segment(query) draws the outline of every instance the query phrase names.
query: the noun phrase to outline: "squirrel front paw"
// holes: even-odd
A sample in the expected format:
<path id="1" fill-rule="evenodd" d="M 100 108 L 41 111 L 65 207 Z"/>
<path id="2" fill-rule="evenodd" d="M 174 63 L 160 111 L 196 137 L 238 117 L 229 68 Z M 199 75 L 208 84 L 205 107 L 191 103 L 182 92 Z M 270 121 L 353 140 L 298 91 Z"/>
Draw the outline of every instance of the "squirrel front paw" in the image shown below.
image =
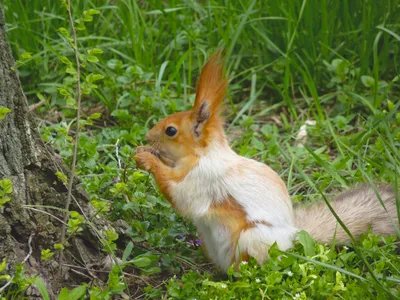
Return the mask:
<path id="1" fill-rule="evenodd" d="M 136 153 L 137 154 L 145 152 L 149 152 L 153 154 L 157 153 L 156 152 L 156 151 L 153 147 L 149 146 L 138 146 L 135 151 Z"/>
<path id="2" fill-rule="evenodd" d="M 136 148 L 136 154 L 134 157 L 137 167 L 146 171 L 151 171 L 154 165 L 157 158 L 154 153 L 155 153 L 155 151 L 152 147 L 146 146 L 140 146 Z"/>

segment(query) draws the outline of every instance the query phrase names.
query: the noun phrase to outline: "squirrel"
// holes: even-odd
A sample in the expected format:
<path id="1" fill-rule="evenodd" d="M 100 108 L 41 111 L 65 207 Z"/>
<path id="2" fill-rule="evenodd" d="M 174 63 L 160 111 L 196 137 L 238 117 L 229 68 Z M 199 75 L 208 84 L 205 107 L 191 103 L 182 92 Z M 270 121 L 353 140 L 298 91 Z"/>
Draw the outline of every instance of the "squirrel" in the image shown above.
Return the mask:
<path id="1" fill-rule="evenodd" d="M 152 146 L 137 146 L 135 157 L 137 167 L 152 173 L 159 188 L 165 197 L 179 214 L 192 220 L 196 226 L 208 256 L 219 268 L 225 271 L 233 264 L 239 264 L 253 256 L 260 265 L 268 258 L 268 248 L 276 242 L 279 249 L 284 251 L 291 248 L 299 230 L 305 230 L 316 240 L 323 243 L 329 243 L 335 240 L 339 245 L 352 242 L 324 201 L 305 207 L 299 205 L 293 208 L 290 196 L 285 184 L 278 174 L 268 166 L 255 160 L 243 157 L 234 152 L 228 144 L 220 114 L 222 102 L 226 95 L 227 81 L 221 56 L 219 50 L 211 57 L 203 68 L 197 85 L 195 103 L 191 110 L 173 114 L 158 122 L 145 136 Z M 375 233 L 383 235 L 395 234 L 395 227 L 398 222 L 395 191 L 389 186 L 381 184 L 374 189 L 367 184 L 346 192 L 329 203 L 356 239 L 371 226 Z"/>

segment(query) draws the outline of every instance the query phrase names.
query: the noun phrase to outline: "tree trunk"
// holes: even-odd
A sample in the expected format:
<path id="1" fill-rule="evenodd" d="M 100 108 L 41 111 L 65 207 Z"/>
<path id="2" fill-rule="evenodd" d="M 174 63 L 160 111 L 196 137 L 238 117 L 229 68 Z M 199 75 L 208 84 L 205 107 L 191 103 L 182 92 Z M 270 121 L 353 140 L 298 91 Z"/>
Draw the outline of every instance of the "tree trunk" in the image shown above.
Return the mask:
<path id="1" fill-rule="evenodd" d="M 62 159 L 48 146 L 42 140 L 34 120 L 29 112 L 26 98 L 21 88 L 17 73 L 11 69 L 15 63 L 9 46 L 6 41 L 4 16 L 0 5 L 0 106 L 5 106 L 11 110 L 0 123 L 0 179 L 8 178 L 12 180 L 13 189 L 12 200 L 5 204 L 3 212 L 0 211 L 0 263 L 6 256 L 8 265 L 7 273 L 12 275 L 15 270 L 15 263 L 23 261 L 28 254 L 31 246 L 32 252 L 24 266 L 28 274 L 39 274 L 47 285 L 50 293 L 54 294 L 62 287 L 80 283 L 88 280 L 84 274 L 92 273 L 84 271 L 90 263 L 101 260 L 101 254 L 98 239 L 90 228 L 86 228 L 80 237 L 76 237 L 69 240 L 70 245 L 64 251 L 64 264 L 80 266 L 79 272 L 84 275 L 77 275 L 78 272 L 71 272 L 71 268 L 63 269 L 61 273 L 62 278 L 57 277 L 59 267 L 55 256 L 49 261 L 41 261 L 41 249 L 53 249 L 54 244 L 59 242 L 63 216 L 63 211 L 42 207 L 47 206 L 64 208 L 67 196 L 67 189 L 61 180 L 55 175 L 58 170 L 69 176 L 69 171 Z M 72 192 L 73 198 L 70 209 L 77 211 L 91 219 L 91 212 L 86 194 L 79 189 L 79 183 L 77 179 Z M 31 245 L 28 244 L 29 237 L 34 234 Z M 4 281 L 0 283 L 0 288 L 4 285 Z"/>

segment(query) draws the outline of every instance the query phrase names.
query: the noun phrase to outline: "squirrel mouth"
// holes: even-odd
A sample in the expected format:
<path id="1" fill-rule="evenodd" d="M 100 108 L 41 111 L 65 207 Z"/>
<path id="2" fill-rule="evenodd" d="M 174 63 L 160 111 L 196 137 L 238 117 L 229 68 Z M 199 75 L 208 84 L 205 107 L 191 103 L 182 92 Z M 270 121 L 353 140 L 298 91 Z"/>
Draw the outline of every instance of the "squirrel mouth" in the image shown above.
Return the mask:
<path id="1" fill-rule="evenodd" d="M 165 164 L 171 167 L 175 167 L 175 161 L 169 157 L 167 153 L 161 149 L 159 143 L 156 142 L 151 145 L 152 149 L 153 149 L 151 153 L 156 156 Z"/>
<path id="2" fill-rule="evenodd" d="M 158 157 L 160 157 L 162 155 L 161 152 L 159 143 L 155 142 L 151 144 L 152 151 L 150 152 L 154 155 Z"/>
<path id="3" fill-rule="evenodd" d="M 171 167 L 175 167 L 175 161 L 170 158 L 166 155 L 165 156 L 165 152 L 158 150 L 157 155 L 160 159 L 161 160 L 167 165 Z"/>

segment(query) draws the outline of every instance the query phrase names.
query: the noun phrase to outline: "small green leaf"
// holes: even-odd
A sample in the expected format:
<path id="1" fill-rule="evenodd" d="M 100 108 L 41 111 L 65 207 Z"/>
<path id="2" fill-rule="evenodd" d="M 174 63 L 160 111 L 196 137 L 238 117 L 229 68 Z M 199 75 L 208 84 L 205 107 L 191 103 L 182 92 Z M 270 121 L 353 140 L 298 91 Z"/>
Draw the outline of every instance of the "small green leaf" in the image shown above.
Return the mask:
<path id="1" fill-rule="evenodd" d="M 84 15 L 83 20 L 86 22 L 91 22 L 93 19 L 93 15 L 101 13 L 100 12 L 99 10 L 89 9 L 91 10 L 84 11 Z"/>
<path id="2" fill-rule="evenodd" d="M 26 60 L 32 57 L 31 53 L 30 52 L 27 52 L 23 53 L 20 57 L 20 59 L 25 60 Z"/>
<path id="3" fill-rule="evenodd" d="M 299 240 L 304 249 L 305 255 L 311 257 L 315 255 L 315 244 L 313 239 L 312 238 L 306 231 L 303 230 L 298 233 Z"/>
<path id="4" fill-rule="evenodd" d="M 100 14 L 100 11 L 98 10 L 92 9 L 88 9 L 90 10 L 83 12 L 88 14 L 91 15 L 95 15 Z"/>
<path id="5" fill-rule="evenodd" d="M 252 286 L 248 283 L 246 282 L 242 282 L 238 281 L 240 282 L 236 282 L 232 284 L 231 283 L 230 289 L 232 290 L 245 288 L 244 289 L 250 288 Z"/>
<path id="6" fill-rule="evenodd" d="M 87 59 L 87 55 L 85 54 L 79 54 L 79 60 L 83 62 L 85 62 Z"/>
<path id="7" fill-rule="evenodd" d="M 66 100 L 66 105 L 71 106 L 75 106 L 76 102 L 76 100 L 74 98 L 70 97 L 69 96 Z"/>
<path id="8" fill-rule="evenodd" d="M 76 18 L 75 22 L 77 25 L 76 24 L 75 28 L 77 31 L 85 30 L 86 28 L 84 24 L 84 20 L 81 18 L 77 19 Z"/>
<path id="9" fill-rule="evenodd" d="M 11 278 L 11 276 L 7 274 L 3 275 L 0 275 L 0 281 L 4 280 L 9 281 Z M 4 298 L 0 298 L 1 300 L 5 299 L 3 300 L 7 300 Z"/>
<path id="10" fill-rule="evenodd" d="M 375 83 L 375 81 L 373 77 L 364 75 L 365 76 L 361 76 L 361 80 L 363 84 L 367 87 L 371 88 L 374 87 Z"/>
<path id="11" fill-rule="evenodd" d="M 257 150 L 261 151 L 265 149 L 265 145 L 257 138 L 255 137 L 252 138 L 252 143 Z"/>
<path id="12" fill-rule="evenodd" d="M 68 180 L 67 176 L 61 172 L 59 170 L 58 172 L 57 170 L 56 175 L 66 186 Z"/>
<path id="13" fill-rule="evenodd" d="M 121 61 L 116 59 L 112 59 L 108 61 L 107 62 L 107 67 L 113 70 L 122 68 L 123 65 Z"/>
<path id="14" fill-rule="evenodd" d="M 90 94 L 92 90 L 86 86 L 84 85 L 82 85 L 81 88 L 82 90 L 82 94 L 87 95 L 89 95 Z"/>
<path id="15" fill-rule="evenodd" d="M 3 205 L 11 200 L 11 198 L 6 196 L 2 196 L 4 197 L 0 197 L 0 207 L 4 206 Z"/>
<path id="16" fill-rule="evenodd" d="M 68 10 L 68 7 L 67 0 L 61 0 L 61 3 L 63 7 L 67 10 Z"/>
<path id="17" fill-rule="evenodd" d="M 145 270 L 145 274 L 147 274 L 148 275 L 161 273 L 161 268 L 159 267 L 152 267 L 150 268 L 149 268 Z"/>
<path id="18" fill-rule="evenodd" d="M 91 120 L 97 119 L 101 117 L 101 113 L 94 113 L 88 117 L 90 118 L 88 119 L 92 119 Z"/>
<path id="19" fill-rule="evenodd" d="M 36 95 L 40 101 L 46 101 L 47 100 L 44 96 L 43 94 L 38 92 L 37 94 L 36 92 Z"/>
<path id="20" fill-rule="evenodd" d="M 64 64 L 69 65 L 67 66 L 72 66 L 72 62 L 66 57 L 65 56 L 61 56 L 60 59 L 60 61 Z"/>
<path id="21" fill-rule="evenodd" d="M 0 272 L 3 272 L 5 269 L 7 265 L 6 259 L 5 257 L 0 265 Z"/>
<path id="22" fill-rule="evenodd" d="M 389 111 L 391 111 L 395 108 L 395 104 L 390 100 L 388 98 L 387 103 L 388 101 L 388 107 Z"/>
<path id="23" fill-rule="evenodd" d="M 95 63 L 99 62 L 99 60 L 96 56 L 92 55 L 88 55 L 87 60 L 90 62 Z"/>
<path id="24" fill-rule="evenodd" d="M 338 73 L 337 71 L 341 63 L 342 65 L 343 61 L 342 59 L 333 59 L 331 65 L 332 70 L 337 73 Z"/>
<path id="25" fill-rule="evenodd" d="M 77 212 L 75 211 L 70 211 L 70 214 L 71 218 L 78 218 L 82 216 Z"/>
<path id="26" fill-rule="evenodd" d="M 114 241 L 118 239 L 118 235 L 115 231 L 114 228 L 112 228 L 110 229 L 105 231 L 105 234 L 108 240 L 110 241 Z"/>
<path id="27" fill-rule="evenodd" d="M 53 257 L 54 253 L 49 249 L 45 249 L 41 251 L 41 259 L 45 261 L 48 260 Z"/>
<path id="28" fill-rule="evenodd" d="M 88 75 L 85 80 L 89 83 L 93 83 L 104 78 L 104 76 L 100 74 L 94 73 L 92 73 Z"/>
<path id="29" fill-rule="evenodd" d="M 77 73 L 77 72 L 74 67 L 70 66 L 68 67 L 67 67 L 65 72 L 71 75 L 76 75 Z"/>
<path id="30" fill-rule="evenodd" d="M 60 94 L 66 97 L 70 97 L 71 96 L 69 92 L 64 88 L 59 88 L 57 89 L 59 93 Z"/>
<path id="31" fill-rule="evenodd" d="M 129 242 L 125 249 L 123 253 L 122 260 L 124 262 L 125 262 L 127 258 L 128 258 L 131 253 L 133 249 L 133 243 L 131 242 Z"/>
<path id="32" fill-rule="evenodd" d="M 14 67 L 10 68 L 15 71 L 17 68 L 21 66 L 32 57 L 31 53 L 30 52 L 26 52 L 24 53 L 19 57 L 21 58 L 16 61 L 16 65 Z"/>
<path id="33" fill-rule="evenodd" d="M 11 194 L 13 192 L 12 181 L 9 179 L 7 178 L 3 178 L 5 179 L 0 180 L 0 186 L 5 194 Z"/>
<path id="34" fill-rule="evenodd" d="M 65 248 L 63 244 L 59 243 L 55 243 L 57 244 L 54 244 L 54 249 L 57 250 L 63 250 Z"/>
<path id="35" fill-rule="evenodd" d="M 60 294 L 58 296 L 57 300 L 68 300 L 69 298 L 69 291 L 68 289 L 64 287 L 60 292 Z"/>
<path id="36" fill-rule="evenodd" d="M 141 179 L 147 178 L 147 176 L 140 172 L 137 172 L 137 171 L 133 173 L 133 180 L 136 181 L 143 180 Z"/>
<path id="37" fill-rule="evenodd" d="M 130 261 L 132 263 L 136 266 L 140 268 L 143 268 L 149 266 L 152 262 L 149 258 L 143 257 L 138 257 Z"/>
<path id="38" fill-rule="evenodd" d="M 43 300 L 50 300 L 49 293 L 48 295 L 47 289 L 43 281 L 40 277 L 36 277 L 34 284 L 40 292 L 43 298 Z"/>
<path id="39" fill-rule="evenodd" d="M 85 295 L 87 287 L 86 285 L 80 285 L 72 290 L 69 294 L 69 296 L 68 300 L 78 300 L 82 298 Z"/>
<path id="40" fill-rule="evenodd" d="M 70 40 L 70 36 L 68 30 L 63 27 L 61 27 L 56 31 L 58 32 L 63 36 L 67 38 L 69 40 Z"/>
<path id="41" fill-rule="evenodd" d="M 91 55 L 102 54 L 103 52 L 103 50 L 98 48 L 94 48 L 92 49 L 87 51 L 89 55 Z"/>
<path id="42" fill-rule="evenodd" d="M 12 111 L 8 108 L 4 106 L 0 106 L 0 120 L 4 119 L 5 115 L 11 112 Z"/>

